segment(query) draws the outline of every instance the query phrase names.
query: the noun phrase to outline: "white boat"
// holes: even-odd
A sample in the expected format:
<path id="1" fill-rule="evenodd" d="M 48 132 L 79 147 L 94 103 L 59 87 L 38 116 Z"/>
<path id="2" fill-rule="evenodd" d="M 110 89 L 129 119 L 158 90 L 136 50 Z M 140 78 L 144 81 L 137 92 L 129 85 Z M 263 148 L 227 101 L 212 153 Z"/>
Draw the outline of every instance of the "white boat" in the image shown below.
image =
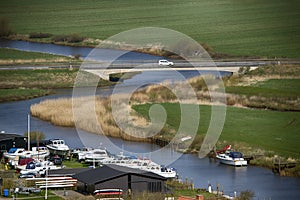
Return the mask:
<path id="1" fill-rule="evenodd" d="M 12 160 L 19 156 L 28 157 L 28 158 L 31 157 L 31 152 L 27 151 L 23 148 L 10 148 L 8 152 L 3 153 L 4 158 L 8 160 Z"/>
<path id="2" fill-rule="evenodd" d="M 248 161 L 244 160 L 242 153 L 239 152 L 227 151 L 224 153 L 218 153 L 216 154 L 216 158 L 218 158 L 221 163 L 233 166 L 247 166 L 247 162 Z"/>
<path id="3" fill-rule="evenodd" d="M 62 156 L 66 156 L 70 149 L 65 143 L 64 140 L 58 139 L 52 139 L 54 140 L 50 140 L 50 144 L 46 145 L 49 150 L 51 154 L 56 155 Z"/>
<path id="4" fill-rule="evenodd" d="M 39 147 L 32 147 L 31 156 L 32 158 L 40 160 L 45 160 L 48 156 L 49 158 L 50 153 L 49 149 L 47 147 L 41 146 Z"/>
<path id="5" fill-rule="evenodd" d="M 99 163 L 101 160 L 106 159 L 110 157 L 108 152 L 106 151 L 108 150 L 102 149 L 92 149 L 94 150 L 88 151 L 85 155 L 85 162 L 88 163 Z"/>
<path id="6" fill-rule="evenodd" d="M 78 162 L 79 160 L 80 162 L 85 160 L 86 154 L 91 153 L 91 151 L 94 149 L 89 147 L 85 147 L 77 153 Z"/>
<path id="7" fill-rule="evenodd" d="M 157 174 L 166 178 L 175 178 L 177 177 L 177 173 L 175 169 L 173 168 L 165 167 L 158 164 L 148 159 L 141 159 L 134 157 L 130 156 L 126 156 L 128 157 L 122 155 L 122 156 L 105 159 L 101 161 L 99 161 L 103 164 L 111 164 L 128 167 L 130 168 L 139 169 L 144 171 L 151 172 Z"/>
<path id="8" fill-rule="evenodd" d="M 30 174 L 36 176 L 42 176 L 46 174 L 46 170 L 55 170 L 63 168 L 63 166 L 57 166 L 52 162 L 48 161 L 36 162 L 35 161 L 27 163 L 26 167 L 20 171 L 20 177 L 25 176 Z"/>
<path id="9" fill-rule="evenodd" d="M 12 168 L 16 168 L 19 163 L 20 159 L 27 158 L 31 158 L 35 159 L 44 160 L 50 155 L 49 150 L 45 147 L 34 147 L 33 146 L 32 151 L 28 151 L 23 148 L 11 148 L 8 152 L 4 153 L 4 156 L 6 163 L 10 163 L 9 164 Z"/>

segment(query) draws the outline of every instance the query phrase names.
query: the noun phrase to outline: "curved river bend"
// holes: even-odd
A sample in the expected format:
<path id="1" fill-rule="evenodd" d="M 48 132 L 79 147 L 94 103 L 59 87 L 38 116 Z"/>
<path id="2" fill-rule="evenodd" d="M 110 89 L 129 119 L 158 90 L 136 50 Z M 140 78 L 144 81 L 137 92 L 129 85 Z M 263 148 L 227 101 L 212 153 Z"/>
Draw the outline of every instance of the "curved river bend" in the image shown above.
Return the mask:
<path id="1" fill-rule="evenodd" d="M 258 167 L 250 166 L 243 168 L 235 168 L 230 166 L 222 165 L 214 161 L 207 159 L 199 159 L 196 155 L 186 154 L 179 157 L 171 166 L 176 168 L 183 179 L 187 178 L 192 179 L 196 187 L 206 188 L 210 182 L 215 190 L 217 183 L 224 187 L 224 193 L 233 196 L 234 191 L 240 192 L 246 190 L 251 190 L 255 192 L 255 199 L 276 199 L 280 200 L 287 199 L 299 199 L 300 193 L 300 179 L 292 177 L 282 177 L 273 174 L 270 170 Z M 150 153 L 161 148 L 153 144 L 124 141 L 120 139 L 106 137 L 97 135 L 82 131 L 78 133 L 75 128 L 69 128 L 54 126 L 47 122 L 32 117 L 31 122 L 31 130 L 37 130 L 45 133 L 47 139 L 56 138 L 63 138 L 71 148 L 82 147 L 88 145 L 92 147 L 97 147 L 101 144 L 113 153 L 119 153 L 121 148 L 126 152 L 134 152 L 139 155 L 148 157 L 157 162 L 163 164 L 178 154 L 170 149 L 163 149 L 161 154 L 155 158 Z M 0 129 L 10 133 L 23 134 L 27 129 L 27 116 L 31 105 L 46 99 L 65 97 L 72 97 L 72 89 L 66 89 L 64 90 L 57 90 L 56 94 L 48 96 L 24 101 L 0 103 Z M 135 76 L 131 79 L 125 81 L 120 85 L 125 88 L 137 85 L 144 85 L 150 82 L 157 83 L 168 79 L 172 79 L 169 72 L 144 72 Z M 105 96 L 112 92 L 112 87 L 102 87 L 97 90 L 97 94 Z M 183 72 L 184 76 L 189 77 L 196 76 L 195 72 L 187 71 Z M 51 47 L 55 54 L 62 46 L 55 45 Z M 71 51 L 78 53 L 79 49 L 85 52 L 85 48 L 77 47 Z M 41 49 L 47 48 L 43 46 L 35 50 L 41 52 L 50 52 Z M 0 47 L 5 47 L 8 45 L 0 42 Z M 20 44 L 24 46 L 23 42 L 12 41 Z M 30 47 L 21 50 L 32 50 Z M 66 47 L 71 49 L 76 47 Z M 69 51 L 68 55 L 73 55 Z M 24 43 L 29 46 L 32 44 Z M 203 73 L 212 73 L 210 72 L 200 72 Z"/>

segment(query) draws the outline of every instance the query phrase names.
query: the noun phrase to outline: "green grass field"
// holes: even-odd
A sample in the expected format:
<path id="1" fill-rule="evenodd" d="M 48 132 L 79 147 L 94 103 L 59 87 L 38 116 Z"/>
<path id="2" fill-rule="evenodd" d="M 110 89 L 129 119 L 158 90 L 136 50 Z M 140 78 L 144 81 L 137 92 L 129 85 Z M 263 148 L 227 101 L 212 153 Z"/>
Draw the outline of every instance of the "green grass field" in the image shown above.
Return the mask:
<path id="1" fill-rule="evenodd" d="M 109 0 L 99 1 L 92 0 L 82 1 L 78 0 L 70 1 L 47 0 L 43 1 L 34 0 L 22 1 L 12 0 L 12 1 L 0 1 L 0 17 L 5 17 L 9 19 L 14 31 L 18 33 L 25 34 L 33 32 L 39 32 L 57 34 L 68 34 L 77 33 L 83 36 L 104 39 L 120 32 L 136 28 L 148 26 L 170 28 L 181 32 L 202 43 L 206 43 L 216 51 L 241 56 L 249 55 L 256 56 L 279 57 L 299 57 L 300 47 L 300 39 L 299 35 L 300 29 L 300 1 L 264 0 L 250 0 L 246 1 L 230 0 L 218 1 L 220 0 L 205 0 L 201 1 L 191 0 L 187 1 L 173 0 L 169 1 L 157 0 L 153 1 L 139 0 L 107 1 Z"/>
<path id="2" fill-rule="evenodd" d="M 284 156 L 290 156 L 300 158 L 299 149 L 299 144 L 300 136 L 299 132 L 300 122 L 300 112 L 283 112 L 264 110 L 247 109 L 232 107 L 227 107 L 226 121 L 220 138 L 221 141 L 227 141 L 228 143 L 235 142 L 244 142 L 253 147 L 257 147 L 262 149 L 274 151 L 274 152 Z M 168 115 L 167 124 L 177 130 L 180 123 L 180 111 L 179 104 L 165 103 L 163 105 L 166 110 Z M 211 106 L 200 105 L 200 124 L 198 134 L 206 134 L 210 120 L 211 114 Z M 151 104 L 147 104 L 143 105 L 136 105 L 132 108 L 142 115 L 147 117 L 149 108 L 150 108 Z M 193 120 L 193 116 L 190 116 L 190 120 Z"/>
<path id="3" fill-rule="evenodd" d="M 300 91 L 295 88 L 300 88 L 300 79 L 271 79 L 266 81 L 256 83 L 256 84 L 249 86 L 234 86 L 226 87 L 226 92 L 228 93 L 232 93 L 242 95 L 252 96 L 271 97 L 277 97 L 292 98 L 294 99 L 299 97 L 300 95 Z"/>

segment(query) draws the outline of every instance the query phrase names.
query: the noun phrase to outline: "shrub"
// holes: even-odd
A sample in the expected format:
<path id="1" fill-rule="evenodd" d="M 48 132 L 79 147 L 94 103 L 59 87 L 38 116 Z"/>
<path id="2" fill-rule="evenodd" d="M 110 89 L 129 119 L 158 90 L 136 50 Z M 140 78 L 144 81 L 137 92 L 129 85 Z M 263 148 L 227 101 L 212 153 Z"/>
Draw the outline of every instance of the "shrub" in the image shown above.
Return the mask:
<path id="1" fill-rule="evenodd" d="M 52 36 L 52 34 L 46 33 L 36 33 L 34 32 L 29 34 L 29 38 L 48 38 Z"/>
<path id="2" fill-rule="evenodd" d="M 75 43 L 82 42 L 84 39 L 84 37 L 82 37 L 77 34 L 73 34 L 69 35 L 56 35 L 52 37 L 52 41 L 57 42 L 62 42 Z"/>
<path id="3" fill-rule="evenodd" d="M 68 41 L 68 36 L 66 35 L 56 35 L 52 37 L 52 41 L 57 42 L 64 42 Z"/>
<path id="4" fill-rule="evenodd" d="M 77 34 L 72 34 L 69 36 L 68 37 L 67 41 L 70 43 L 75 43 L 82 42 L 84 39 L 84 37 L 82 37 Z"/>
<path id="5" fill-rule="evenodd" d="M 9 23 L 9 20 L 6 18 L 0 18 L 0 37 L 4 36 L 8 36 L 12 34 L 13 32 L 11 27 Z"/>

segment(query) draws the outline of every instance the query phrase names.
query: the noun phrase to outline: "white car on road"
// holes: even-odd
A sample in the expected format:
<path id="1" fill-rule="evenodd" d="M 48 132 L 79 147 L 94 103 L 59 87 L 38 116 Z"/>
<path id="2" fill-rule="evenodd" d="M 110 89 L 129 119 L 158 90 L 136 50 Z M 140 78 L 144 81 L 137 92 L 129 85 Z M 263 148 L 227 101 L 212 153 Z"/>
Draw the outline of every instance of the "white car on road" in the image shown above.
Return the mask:
<path id="1" fill-rule="evenodd" d="M 158 65 L 168 66 L 172 66 L 175 64 L 173 62 L 166 60 L 159 60 L 158 63 Z"/>

